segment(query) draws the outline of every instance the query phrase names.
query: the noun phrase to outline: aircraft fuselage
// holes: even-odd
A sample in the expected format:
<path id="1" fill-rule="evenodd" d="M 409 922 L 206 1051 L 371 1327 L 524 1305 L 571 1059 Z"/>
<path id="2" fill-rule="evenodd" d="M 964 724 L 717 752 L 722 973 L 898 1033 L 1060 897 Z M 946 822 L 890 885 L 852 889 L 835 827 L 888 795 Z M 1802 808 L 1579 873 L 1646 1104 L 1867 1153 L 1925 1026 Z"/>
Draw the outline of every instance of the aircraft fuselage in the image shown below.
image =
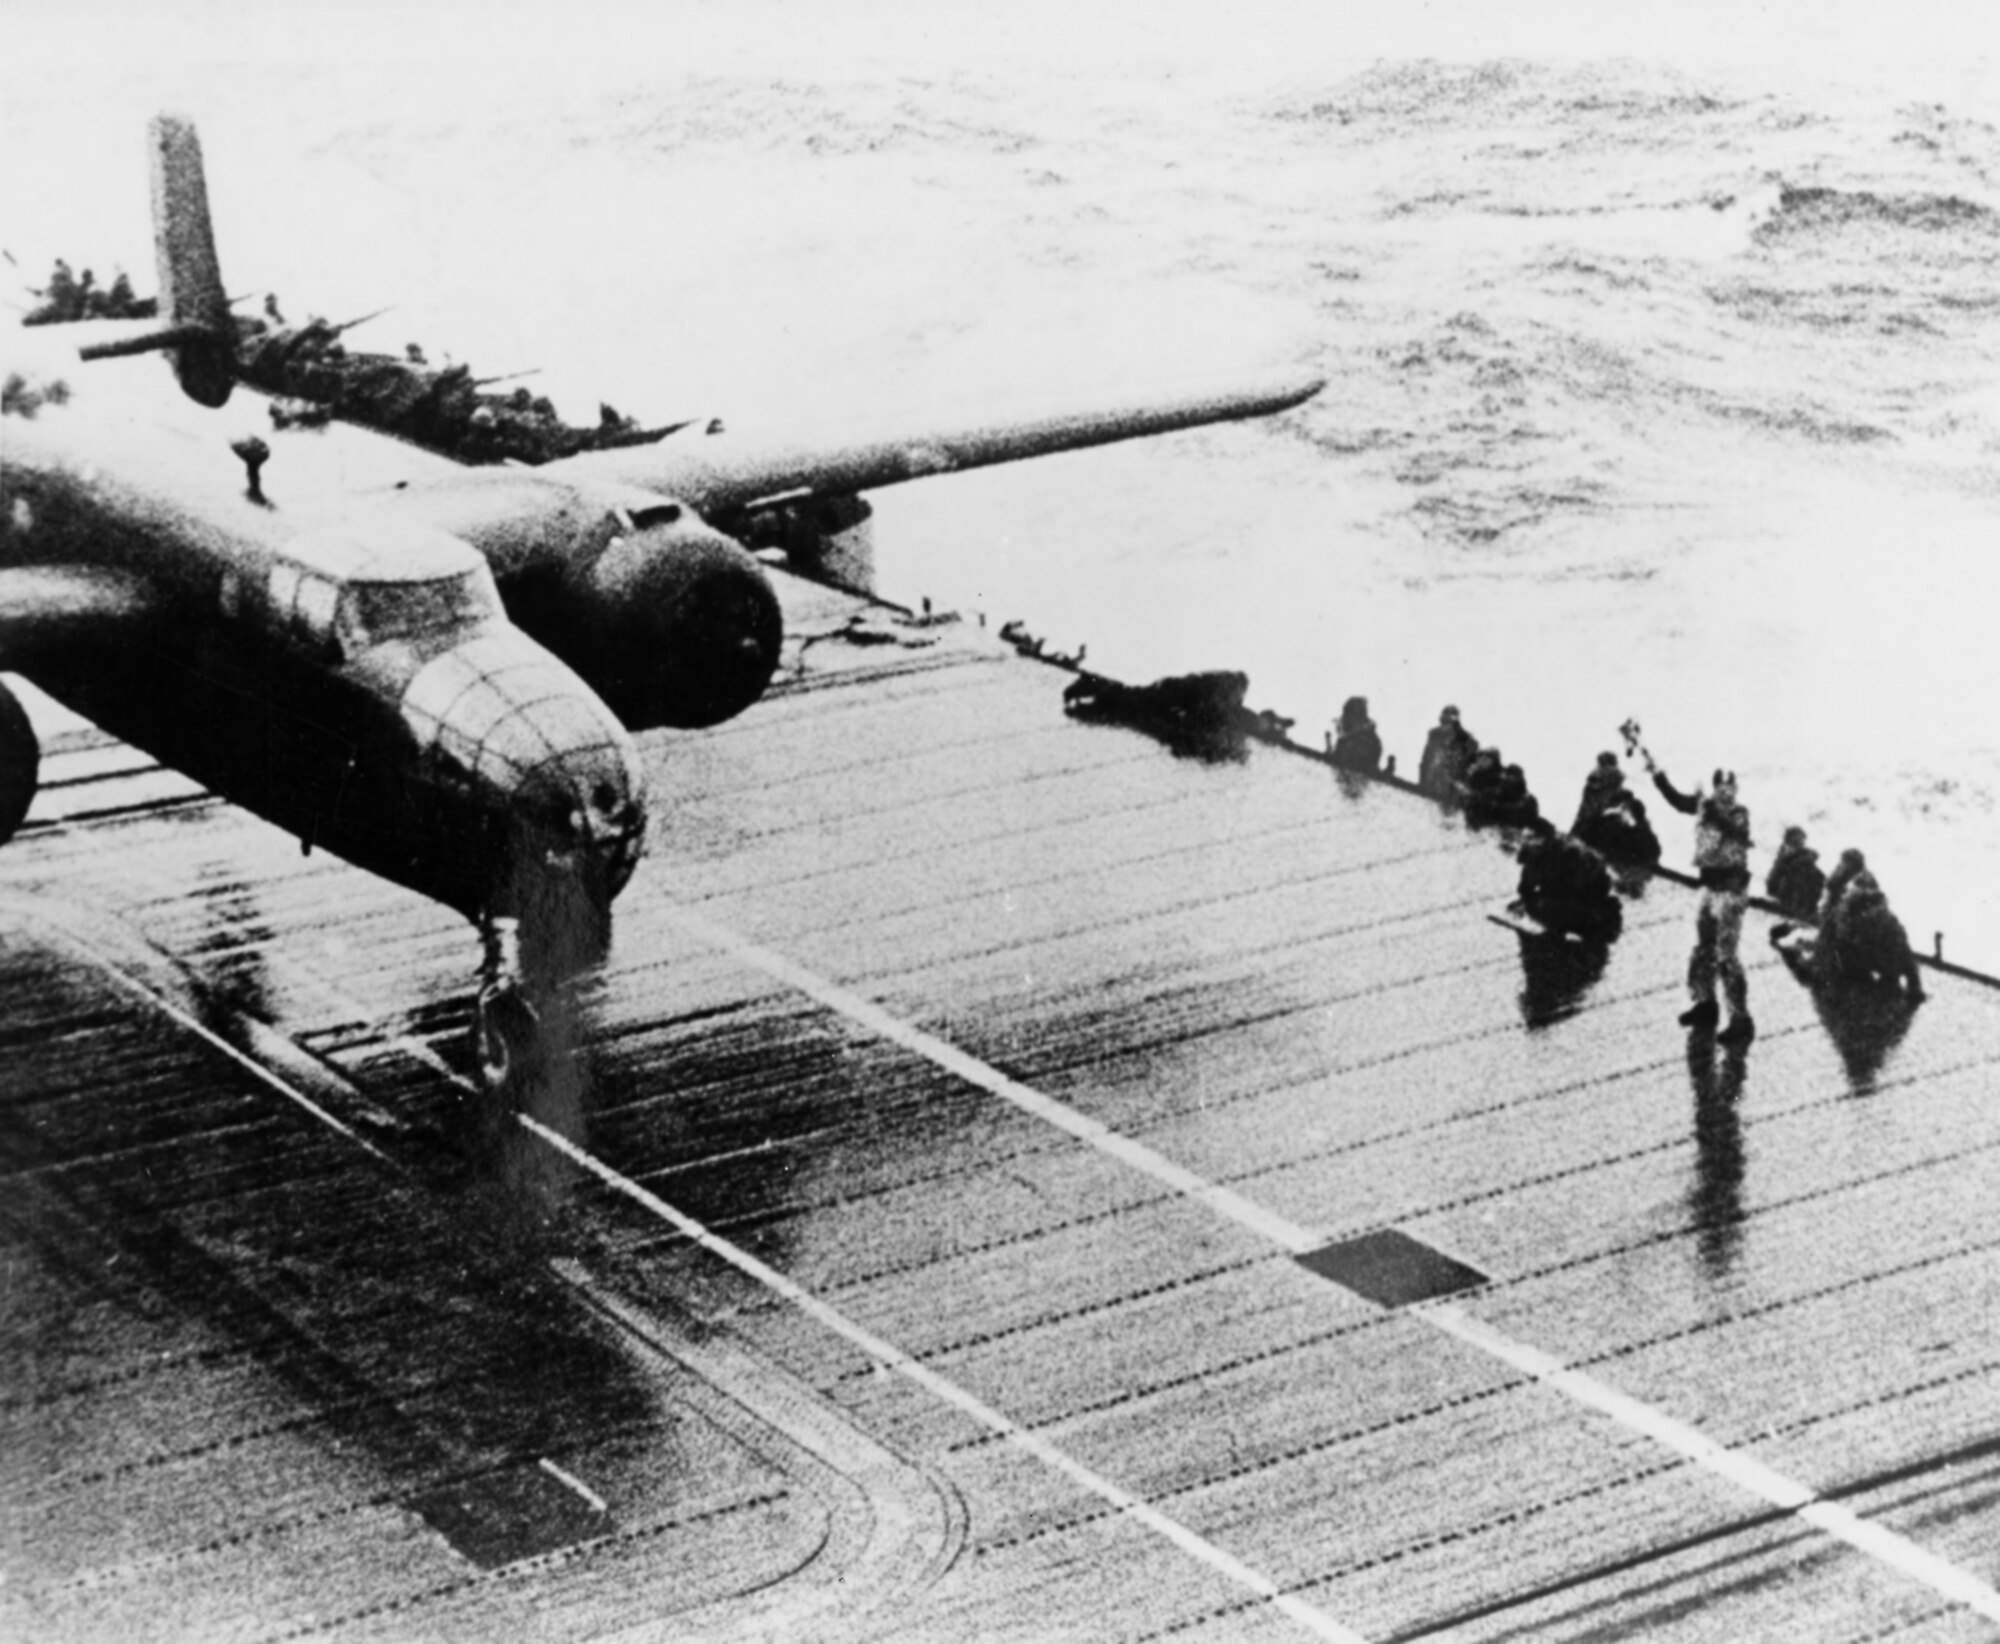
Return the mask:
<path id="1" fill-rule="evenodd" d="M 118 646 L 59 646 L 23 669 L 35 683 L 107 730 L 302 839 L 473 916 L 528 914 L 553 891 L 602 911 L 632 872 L 643 826 L 642 784 L 630 740 L 607 708 L 569 669 L 507 621 L 485 561 L 461 540 L 383 510 L 356 509 L 351 519 L 305 525 L 249 494 L 245 470 L 167 422 L 102 414 L 73 402 L 6 419 L 7 462 L 0 470 L 0 566 L 51 566 L 124 580 L 138 592 L 138 614 L 118 629 Z"/>

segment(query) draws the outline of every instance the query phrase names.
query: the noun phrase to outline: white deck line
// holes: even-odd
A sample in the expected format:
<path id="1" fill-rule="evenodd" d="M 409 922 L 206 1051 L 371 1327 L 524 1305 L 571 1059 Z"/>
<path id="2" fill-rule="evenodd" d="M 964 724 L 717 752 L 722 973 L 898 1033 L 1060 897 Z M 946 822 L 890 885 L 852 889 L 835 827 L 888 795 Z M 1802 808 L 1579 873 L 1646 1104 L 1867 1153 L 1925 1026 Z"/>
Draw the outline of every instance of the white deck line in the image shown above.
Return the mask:
<path id="1" fill-rule="evenodd" d="M 1269 1577 L 1085 1465 L 961 1387 L 848 1318 L 783 1275 L 622 1174 L 531 1115 L 514 1114 L 523 1129 L 609 1187 L 758 1282 L 884 1366 L 904 1376 L 1184 1552 L 1261 1599 L 1313 1635 L 1334 1644 L 1368 1644 L 1364 1637 L 1298 1596 L 1283 1592 Z M 277 1074 L 246 1057 L 91 947 L 69 938 L 113 979 L 237 1062 L 267 1086 L 305 1109 L 310 1115 L 394 1169 L 393 1161 Z M 436 1071 L 474 1099 L 485 1099 L 478 1087 L 451 1069 L 429 1046 L 409 1036 L 384 1031 L 381 1039 Z M 374 1015 L 313 972 L 312 981 L 322 996 L 360 1020 L 374 1023 Z M 538 1464 L 599 1510 L 607 1510 L 601 1499 L 544 1457 Z"/>
<path id="2" fill-rule="evenodd" d="M 377 1160 L 386 1164 L 391 1162 L 379 1148 L 272 1070 L 234 1046 L 179 1006 L 127 971 L 86 938 L 37 912 L 10 907 L 10 911 L 34 921 L 77 955 L 85 958 L 120 988 L 230 1060 L 250 1076 Z"/>
<path id="3" fill-rule="evenodd" d="M 608 1503 L 580 1480 L 546 1456 L 538 1459 L 539 1468 L 570 1490 L 581 1499 L 594 1511 L 606 1515 L 609 1511 Z"/>
<path id="4" fill-rule="evenodd" d="M 2000 1622 L 2000 1591 L 1907 1539 L 1820 1497 L 1804 1485 L 1468 1314 L 1457 1304 L 1440 1302 L 1409 1308 L 1409 1313 L 1694 1463 L 1987 1619 Z M 1266 1576 L 1115 1484 L 872 1333 L 527 1114 L 515 1115 L 525 1130 L 869 1354 L 1255 1594 L 1319 1637 L 1364 1644 L 1364 1637 L 1277 1586 Z M 1295 1255 L 1315 1247 L 1319 1235 L 1192 1171 L 890 1013 L 877 1003 L 685 907 L 663 903 L 659 910 L 667 921 L 980 1089 L 999 1097 Z M 277 1074 L 245 1055 L 74 933 L 60 935 L 119 984 L 231 1059 L 258 1080 L 378 1160 L 390 1162 L 380 1150 Z M 399 1033 L 383 1037 L 468 1092 L 476 1089 L 423 1043 Z M 349 1002 L 315 975 L 321 991 L 347 1008 Z M 363 1021 L 374 1015 L 352 1006 Z"/>
<path id="5" fill-rule="evenodd" d="M 1756 1498 L 1797 1517 L 1886 1566 L 1990 1620 L 2000 1621 L 2000 1591 L 1908 1540 L 1823 1499 L 1808 1487 L 1661 1411 L 1473 1317 L 1456 1303 L 1438 1302 L 1409 1308 L 1408 1313 L 1726 1480 Z M 1010 1103 L 1296 1255 L 1316 1247 L 1321 1237 L 1224 1187 L 1207 1182 L 1181 1165 L 1043 1093 L 1030 1088 L 882 1008 L 879 1004 L 682 906 L 664 903 L 659 910 L 675 925 L 942 1069 Z"/>
<path id="6" fill-rule="evenodd" d="M 1363 1637 L 1297 1596 L 1282 1592 L 1270 1578 L 1075 1459 L 972 1394 L 847 1317 L 782 1274 L 607 1165 L 534 1117 L 520 1113 L 517 1119 L 528 1132 L 602 1182 L 753 1279 L 884 1366 L 900 1374 L 1204 1564 L 1257 1595 L 1316 1636 L 1341 1644 L 1365 1644 Z"/>

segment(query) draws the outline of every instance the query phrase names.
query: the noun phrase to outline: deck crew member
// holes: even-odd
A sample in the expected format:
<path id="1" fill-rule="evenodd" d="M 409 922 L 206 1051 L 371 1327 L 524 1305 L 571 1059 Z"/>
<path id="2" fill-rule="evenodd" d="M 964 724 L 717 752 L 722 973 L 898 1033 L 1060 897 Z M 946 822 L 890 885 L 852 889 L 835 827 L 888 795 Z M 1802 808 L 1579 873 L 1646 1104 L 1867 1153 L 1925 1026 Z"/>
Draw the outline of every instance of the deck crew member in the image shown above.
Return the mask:
<path id="1" fill-rule="evenodd" d="M 1661 854 L 1660 844 L 1652 829 L 1642 799 L 1628 789 L 1618 792 L 1588 820 L 1578 823 L 1574 829 L 1575 836 L 1601 853 L 1608 859 L 1623 864 L 1650 867 L 1656 866 Z"/>
<path id="2" fill-rule="evenodd" d="M 1341 769 L 1374 774 L 1380 769 L 1383 751 L 1378 731 L 1369 713 L 1366 697 L 1354 696 L 1345 701 L 1337 726 L 1327 739 L 1327 752 L 1332 763 Z"/>
<path id="3" fill-rule="evenodd" d="M 1571 834 L 1580 836 L 1597 816 L 1617 801 L 1625 792 L 1624 778 L 1616 754 L 1606 751 L 1598 754 L 1596 766 L 1586 777 Z"/>
<path id="4" fill-rule="evenodd" d="M 1503 767 L 1497 795 L 1499 819 L 1504 825 L 1525 826 L 1540 818 L 1539 803 L 1529 790 L 1522 768 L 1517 764 L 1508 763 Z"/>
<path id="5" fill-rule="evenodd" d="M 67 321 L 81 317 L 83 298 L 77 280 L 65 260 L 57 258 L 52 275 L 44 294 L 57 319 Z"/>
<path id="6" fill-rule="evenodd" d="M 1457 797 L 1467 811 L 1468 820 L 1482 823 L 1487 820 L 1485 808 L 1497 793 L 1503 769 L 1502 755 L 1497 746 L 1482 746 L 1475 751 L 1464 767 L 1457 783 Z"/>
<path id="7" fill-rule="evenodd" d="M 1781 923 L 1772 933 L 1773 943 L 1794 973 L 1811 984 L 1879 983 L 1893 990 L 1902 988 L 1913 1006 L 1927 998 L 1919 968 L 1904 927 L 1889 907 L 1886 897 L 1859 849 L 1845 850 L 1827 882 L 1816 928 Z"/>
<path id="8" fill-rule="evenodd" d="M 1818 867 L 1818 852 L 1807 844 L 1804 828 L 1794 825 L 1787 827 L 1765 882 L 1766 892 L 1788 918 L 1799 920 L 1815 920 L 1821 896 L 1826 886 L 1826 874 Z"/>
<path id="9" fill-rule="evenodd" d="M 1885 895 L 1859 849 L 1846 850 L 1829 881 L 1821 918 L 1819 961 L 1822 973 L 1831 978 L 1884 983 L 1893 989 L 1902 984 L 1913 1003 L 1926 997 L 1920 973 L 1903 925 L 1890 909 Z"/>
<path id="10" fill-rule="evenodd" d="M 1819 922 L 1823 928 L 1830 928 L 1845 892 L 1852 881 L 1867 870 L 1864 854 L 1859 849 L 1850 847 L 1842 851 L 1832 872 L 1825 881 L 1819 908 Z"/>
<path id="11" fill-rule="evenodd" d="M 1553 933 L 1574 933 L 1588 942 L 1603 943 L 1616 939 L 1622 927 L 1622 910 L 1603 856 L 1572 836 L 1559 835 L 1547 820 L 1538 816 L 1527 824 L 1527 834 L 1518 853 L 1520 868 L 1516 906 Z"/>
<path id="12" fill-rule="evenodd" d="M 1459 793 L 1459 785 L 1479 748 L 1478 740 L 1462 727 L 1458 707 L 1447 705 L 1441 712 L 1438 724 L 1430 731 L 1420 759 L 1418 785 L 1422 791 L 1448 803 L 1456 803 Z"/>
<path id="13" fill-rule="evenodd" d="M 1644 759 L 1658 791 L 1678 811 L 1697 816 L 1695 862 L 1702 893 L 1695 944 L 1687 967 L 1691 1006 L 1678 1020 L 1690 1028 L 1712 1027 L 1720 1017 L 1715 993 L 1719 980 L 1732 1017 L 1717 1039 L 1724 1044 L 1745 1044 L 1755 1032 L 1747 1006 L 1747 983 L 1737 950 L 1750 882 L 1748 852 L 1752 842 L 1749 812 L 1738 802 L 1735 773 L 1717 768 L 1708 792 L 1683 793 L 1675 787 L 1647 751 Z"/>

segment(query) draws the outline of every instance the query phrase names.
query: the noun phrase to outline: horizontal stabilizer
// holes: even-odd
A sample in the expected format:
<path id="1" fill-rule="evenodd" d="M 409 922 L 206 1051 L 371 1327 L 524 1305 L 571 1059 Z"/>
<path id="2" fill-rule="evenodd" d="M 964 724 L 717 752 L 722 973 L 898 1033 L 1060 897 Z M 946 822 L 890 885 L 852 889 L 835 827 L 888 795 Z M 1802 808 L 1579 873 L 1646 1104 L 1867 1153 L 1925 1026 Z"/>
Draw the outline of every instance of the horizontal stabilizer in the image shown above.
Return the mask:
<path id="1" fill-rule="evenodd" d="M 173 349 L 186 344 L 197 344 L 208 340 L 211 334 L 204 328 L 184 326 L 171 326 L 164 328 L 151 328 L 109 341 L 85 345 L 78 350 L 79 360 L 88 361 L 123 357 L 149 352 Z"/>
<path id="2" fill-rule="evenodd" d="M 1186 429 L 1211 423 L 1268 415 L 1297 406 L 1319 391 L 1325 379 L 1299 373 L 1076 410 L 1056 410 L 1014 418 L 995 417 L 914 429 L 861 430 L 821 440 L 739 438 L 729 434 L 668 439 L 660 444 L 582 454 L 551 467 L 570 474 L 614 479 L 678 498 L 715 519 L 768 504 L 863 491 L 929 476 Z"/>

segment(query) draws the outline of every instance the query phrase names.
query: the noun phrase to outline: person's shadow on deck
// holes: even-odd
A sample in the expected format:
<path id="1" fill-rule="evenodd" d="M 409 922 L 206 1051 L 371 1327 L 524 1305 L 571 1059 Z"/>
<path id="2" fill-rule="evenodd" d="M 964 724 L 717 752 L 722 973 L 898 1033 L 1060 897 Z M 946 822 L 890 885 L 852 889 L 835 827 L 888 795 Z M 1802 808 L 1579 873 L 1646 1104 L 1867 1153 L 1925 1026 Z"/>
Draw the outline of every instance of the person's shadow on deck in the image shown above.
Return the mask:
<path id="1" fill-rule="evenodd" d="M 1524 1023 L 1531 1031 L 1540 1030 L 1577 1013 L 1584 996 L 1604 974 L 1610 951 L 1608 943 L 1575 942 L 1559 937 L 1525 935 L 1517 932 L 1523 979 L 1518 999 Z"/>
<path id="2" fill-rule="evenodd" d="M 1819 975 L 1808 952 L 1794 941 L 1777 940 L 1788 928 L 1781 925 L 1773 941 L 1788 970 L 1807 989 L 1822 1024 L 1842 1060 L 1852 1094 L 1859 1096 L 1873 1094 L 1877 1077 L 1890 1054 L 1908 1032 L 1919 1004 L 1899 988 L 1874 985 L 1864 980 Z"/>
<path id="3" fill-rule="evenodd" d="M 1741 1045 L 1717 1046 L 1713 1032 L 1701 1031 L 1689 1034 L 1686 1054 L 1693 1099 L 1695 1174 L 1686 1199 L 1696 1228 L 1697 1248 L 1704 1268 L 1713 1279 L 1725 1276 L 1733 1265 L 1741 1243 L 1742 1193 L 1746 1164 L 1739 1105 L 1747 1067 L 1747 1049 Z"/>
<path id="4" fill-rule="evenodd" d="M 1853 1095 L 1872 1095 L 1877 1077 L 1889 1055 L 1906 1035 L 1917 1012 L 1901 993 L 1862 985 L 1820 985 L 1811 990 L 1815 1009 L 1841 1058 Z"/>

